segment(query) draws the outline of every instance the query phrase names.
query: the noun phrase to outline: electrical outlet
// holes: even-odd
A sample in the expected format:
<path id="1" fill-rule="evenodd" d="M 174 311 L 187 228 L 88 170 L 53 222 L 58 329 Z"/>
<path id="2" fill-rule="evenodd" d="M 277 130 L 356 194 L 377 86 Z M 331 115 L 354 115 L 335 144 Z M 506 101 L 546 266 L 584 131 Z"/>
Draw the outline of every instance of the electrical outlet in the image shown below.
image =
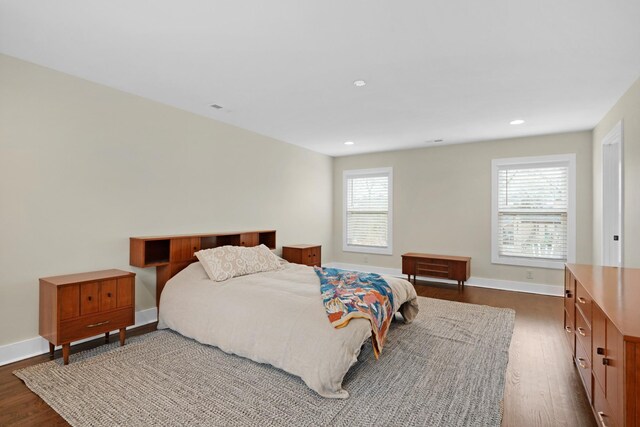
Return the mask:
<path id="1" fill-rule="evenodd" d="M 533 271 L 531 270 L 526 270 L 526 279 L 531 280 L 533 280 Z"/>

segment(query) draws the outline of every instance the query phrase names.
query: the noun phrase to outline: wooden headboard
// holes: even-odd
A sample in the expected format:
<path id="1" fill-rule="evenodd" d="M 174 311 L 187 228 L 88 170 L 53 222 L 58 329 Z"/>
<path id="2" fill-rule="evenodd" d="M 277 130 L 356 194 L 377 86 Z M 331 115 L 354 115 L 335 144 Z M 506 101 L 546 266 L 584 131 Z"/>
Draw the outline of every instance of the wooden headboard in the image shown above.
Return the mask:
<path id="1" fill-rule="evenodd" d="M 135 237 L 130 237 L 130 265 L 141 268 L 156 267 L 156 305 L 159 306 L 160 296 L 165 285 L 168 280 L 190 264 L 198 260 L 193 254 L 202 249 L 208 249 L 227 245 L 252 247 L 263 244 L 272 249 L 276 249 L 276 230 L 264 230 L 262 231 L 230 232 L 205 234 Z"/>

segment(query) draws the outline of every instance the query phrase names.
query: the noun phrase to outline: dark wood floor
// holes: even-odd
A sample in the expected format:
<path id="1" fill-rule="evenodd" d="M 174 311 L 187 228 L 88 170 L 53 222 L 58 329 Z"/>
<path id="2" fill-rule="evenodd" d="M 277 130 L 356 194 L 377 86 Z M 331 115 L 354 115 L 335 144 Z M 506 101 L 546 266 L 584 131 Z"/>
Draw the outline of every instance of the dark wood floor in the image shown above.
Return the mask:
<path id="1" fill-rule="evenodd" d="M 477 288 L 468 286 L 460 293 L 455 286 L 418 282 L 416 289 L 419 295 L 436 298 L 501 307 L 513 308 L 516 312 L 516 322 L 510 350 L 510 356 L 505 390 L 503 427 L 569 426 L 584 427 L 597 426 L 594 419 L 576 369 L 571 362 L 571 356 L 563 334 L 563 302 L 562 298 Z M 0 426 L 68 426 L 62 418 L 11 373 L 15 370 L 49 360 L 48 355 L 43 355 L 0 367 Z M 72 353 L 94 347 L 103 343 L 103 338 L 74 346 Z M 154 329 L 155 325 L 148 325 L 129 332 L 128 336 L 146 333 Z"/>
<path id="2" fill-rule="evenodd" d="M 572 362 L 571 352 L 564 336 L 563 323 L 563 298 L 464 286 L 464 290 L 459 293 L 456 286 L 432 284 L 416 285 L 417 293 L 421 296 L 514 309 L 516 313 L 516 321 L 510 349 L 504 400 L 503 427 L 566 426 L 584 427 L 597 426 L 591 410 L 577 371 Z"/>
<path id="3" fill-rule="evenodd" d="M 14 376 L 12 372 L 18 369 L 48 361 L 51 357 L 47 354 L 31 358 L 0 367 L 0 427 L 17 426 L 70 426 L 67 422 L 35 394 L 30 391 L 21 380 Z M 71 354 L 104 344 L 104 337 L 98 339 L 72 346 Z M 144 334 L 156 330 L 156 323 L 143 326 L 127 331 L 127 337 Z M 118 341 L 118 334 L 111 334 L 110 342 Z M 55 352 L 55 358 L 62 357 L 61 350 Z"/>

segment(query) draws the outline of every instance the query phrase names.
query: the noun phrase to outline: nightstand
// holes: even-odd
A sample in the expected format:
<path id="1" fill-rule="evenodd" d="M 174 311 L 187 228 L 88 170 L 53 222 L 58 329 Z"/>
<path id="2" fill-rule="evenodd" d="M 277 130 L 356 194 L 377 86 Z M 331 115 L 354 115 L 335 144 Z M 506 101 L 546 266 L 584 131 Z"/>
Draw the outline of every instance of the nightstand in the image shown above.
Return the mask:
<path id="1" fill-rule="evenodd" d="M 321 245 L 314 245 L 300 244 L 298 245 L 283 246 L 282 251 L 282 257 L 289 262 L 311 266 L 321 266 Z"/>
<path id="2" fill-rule="evenodd" d="M 40 279 L 39 320 L 39 334 L 49 341 L 49 350 L 52 357 L 56 345 L 62 345 L 64 365 L 68 364 L 71 342 L 105 333 L 105 341 L 108 342 L 110 331 L 119 329 L 120 346 L 125 344 L 126 327 L 135 324 L 135 273 L 112 269 L 108 270 L 43 278 Z"/>

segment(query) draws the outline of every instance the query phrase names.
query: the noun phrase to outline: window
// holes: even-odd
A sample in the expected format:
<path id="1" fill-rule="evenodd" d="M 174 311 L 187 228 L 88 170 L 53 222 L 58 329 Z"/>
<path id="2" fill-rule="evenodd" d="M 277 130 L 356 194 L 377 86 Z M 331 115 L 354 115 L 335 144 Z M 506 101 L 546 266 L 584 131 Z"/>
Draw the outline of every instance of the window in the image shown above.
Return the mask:
<path id="1" fill-rule="evenodd" d="M 565 262 L 575 262 L 575 154 L 504 159 L 492 160 L 492 262 L 496 263 L 548 268 L 563 268 Z"/>
<path id="2" fill-rule="evenodd" d="M 344 211 L 343 224 L 343 251 L 385 254 L 392 254 L 392 168 L 381 168 L 379 169 L 372 169 L 344 171 L 343 180 L 344 196 L 343 207 Z"/>

